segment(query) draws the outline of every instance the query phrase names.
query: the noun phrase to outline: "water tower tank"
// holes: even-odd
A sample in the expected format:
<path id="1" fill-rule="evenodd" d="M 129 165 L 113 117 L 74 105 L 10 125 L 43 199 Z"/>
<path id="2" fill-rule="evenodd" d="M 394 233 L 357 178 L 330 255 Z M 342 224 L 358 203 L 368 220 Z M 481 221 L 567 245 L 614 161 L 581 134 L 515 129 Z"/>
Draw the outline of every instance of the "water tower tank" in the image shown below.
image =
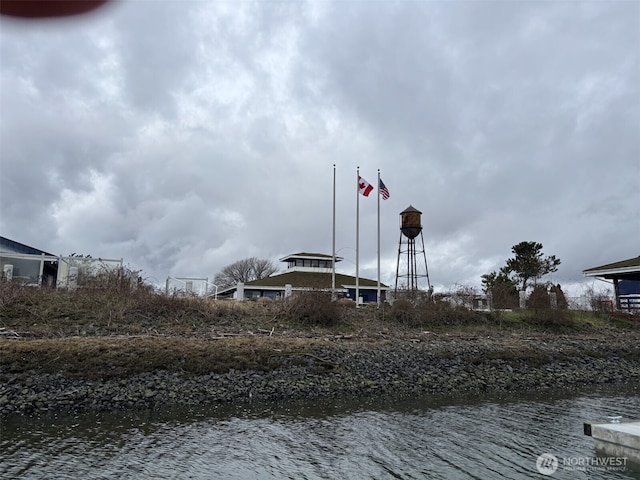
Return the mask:
<path id="1" fill-rule="evenodd" d="M 401 219 L 401 231 L 403 235 L 410 239 L 412 239 L 419 235 L 422 230 L 421 219 L 421 212 L 412 206 L 410 206 L 400 213 Z"/>

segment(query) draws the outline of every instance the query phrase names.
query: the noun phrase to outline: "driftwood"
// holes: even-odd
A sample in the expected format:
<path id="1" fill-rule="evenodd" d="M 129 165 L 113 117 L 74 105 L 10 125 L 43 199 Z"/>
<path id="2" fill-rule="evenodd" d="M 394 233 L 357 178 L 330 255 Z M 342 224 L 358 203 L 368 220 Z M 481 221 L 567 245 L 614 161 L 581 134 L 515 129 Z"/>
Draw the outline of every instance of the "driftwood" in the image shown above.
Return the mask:
<path id="1" fill-rule="evenodd" d="M 341 335 L 334 335 L 333 338 L 334 340 L 347 339 L 351 339 L 355 336 L 351 334 L 349 335 L 339 334 Z"/>
<path id="2" fill-rule="evenodd" d="M 209 337 L 207 338 L 211 340 L 216 340 L 232 338 L 243 337 L 250 337 L 256 334 L 250 330 L 245 333 L 219 333 L 215 336 Z M 263 334 L 268 334 L 269 337 L 273 336 L 275 330 L 275 326 L 271 330 L 261 329 L 257 329 L 257 332 Z"/>
<path id="3" fill-rule="evenodd" d="M 0 336 L 4 337 L 21 338 L 21 336 L 16 332 L 12 330 L 7 330 L 6 327 L 0 327 Z"/>
<path id="4" fill-rule="evenodd" d="M 275 327 L 271 327 L 273 328 L 270 330 L 263 329 L 259 328 L 258 331 L 261 333 L 269 334 L 269 336 L 273 336 L 274 330 L 275 332 Z"/>
<path id="5" fill-rule="evenodd" d="M 211 337 L 214 338 L 221 338 L 236 337 L 240 337 L 245 336 L 248 334 L 238 333 L 220 333 L 215 337 Z M 251 335 L 251 332 L 248 332 L 249 335 Z"/>

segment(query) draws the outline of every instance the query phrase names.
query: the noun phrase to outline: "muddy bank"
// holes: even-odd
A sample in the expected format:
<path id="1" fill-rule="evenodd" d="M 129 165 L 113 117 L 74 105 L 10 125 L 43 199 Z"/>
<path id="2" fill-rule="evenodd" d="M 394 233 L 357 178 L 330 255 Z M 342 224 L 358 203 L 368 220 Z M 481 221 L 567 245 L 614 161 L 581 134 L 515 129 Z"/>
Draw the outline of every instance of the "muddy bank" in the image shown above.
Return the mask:
<path id="1" fill-rule="evenodd" d="M 494 337 L 437 335 L 423 332 L 412 338 L 389 338 L 373 342 L 354 339 L 334 339 L 313 343 L 306 349 L 269 348 L 268 339 L 261 342 L 259 349 L 269 349 L 268 364 L 242 369 L 230 369 L 218 374 L 212 365 L 211 373 L 197 374 L 180 370 L 179 365 L 140 373 L 122 378 L 87 378 L 55 372 L 16 371 L 5 365 L 0 366 L 0 416 L 5 417 L 57 411 L 73 412 L 221 404 L 266 400 L 270 401 L 309 400 L 342 396 L 405 395 L 428 393 L 455 393 L 573 389 L 588 385 L 617 384 L 640 385 L 640 356 L 637 334 L 554 336 L 499 335 Z"/>

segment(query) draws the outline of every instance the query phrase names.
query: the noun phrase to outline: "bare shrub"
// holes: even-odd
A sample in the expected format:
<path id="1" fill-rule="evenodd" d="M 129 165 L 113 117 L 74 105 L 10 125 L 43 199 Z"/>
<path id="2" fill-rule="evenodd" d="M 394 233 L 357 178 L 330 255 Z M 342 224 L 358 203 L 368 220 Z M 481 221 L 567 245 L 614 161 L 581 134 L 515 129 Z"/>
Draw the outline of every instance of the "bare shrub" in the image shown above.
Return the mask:
<path id="1" fill-rule="evenodd" d="M 339 305 L 347 307 L 355 307 L 355 301 L 351 299 L 347 298 L 341 298 L 336 301 Z"/>
<path id="2" fill-rule="evenodd" d="M 25 287 L 17 283 L 10 282 L 8 281 L 0 280 L 0 311 L 4 312 L 10 307 L 19 301 L 24 295 L 25 289 L 31 287 Z"/>
<path id="3" fill-rule="evenodd" d="M 393 293 L 393 298 L 394 296 L 393 303 L 401 300 L 407 302 L 408 302 L 414 306 L 426 301 L 430 301 L 432 297 L 431 293 L 419 290 L 399 290 Z"/>
<path id="4" fill-rule="evenodd" d="M 313 290 L 311 291 L 297 293 L 283 302 L 283 309 L 282 316 L 288 320 L 302 323 L 307 325 L 326 326 L 336 325 L 340 321 L 341 313 L 340 305 L 333 301 L 329 293 L 320 291 Z"/>
<path id="5" fill-rule="evenodd" d="M 456 284 L 451 290 L 450 294 L 448 295 L 451 300 L 450 301 L 457 307 L 463 307 L 468 309 L 472 309 L 474 300 L 479 294 L 475 287 L 461 284 Z"/>
<path id="6" fill-rule="evenodd" d="M 452 305 L 449 301 L 437 297 L 433 300 L 424 298 L 420 301 L 414 303 L 406 299 L 395 300 L 391 307 L 389 314 L 389 319 L 400 324 L 410 328 L 419 327 L 423 328 L 433 326 L 458 326 L 486 322 L 485 317 L 478 313 L 461 306 Z"/>
<path id="7" fill-rule="evenodd" d="M 457 306 L 443 300 L 423 303 L 418 306 L 423 325 L 450 326 L 459 326 L 485 323 L 486 317 L 479 313 L 464 306 Z"/>
<path id="8" fill-rule="evenodd" d="M 121 293 L 131 293 L 136 292 L 137 294 L 152 293 L 154 289 L 151 285 L 146 284 L 140 275 L 140 271 L 134 270 L 127 267 L 122 267 L 115 269 L 104 269 L 95 274 L 85 277 L 82 288 L 87 289 L 96 289 L 106 291 Z"/>
<path id="9" fill-rule="evenodd" d="M 409 299 L 401 298 L 395 300 L 391 306 L 389 313 L 389 319 L 394 322 L 406 326 L 414 327 L 419 325 L 421 321 L 413 303 Z"/>
<path id="10" fill-rule="evenodd" d="M 162 330 L 169 334 L 192 334 L 208 332 L 214 324 L 231 324 L 244 315 L 232 305 L 203 298 L 175 297 L 158 294 L 150 287 L 130 280 L 125 271 L 98 278 L 95 283 L 72 290 L 51 288 L 32 287 L 0 281 L 0 326 L 9 327 L 28 336 L 97 335 L 156 333 Z"/>

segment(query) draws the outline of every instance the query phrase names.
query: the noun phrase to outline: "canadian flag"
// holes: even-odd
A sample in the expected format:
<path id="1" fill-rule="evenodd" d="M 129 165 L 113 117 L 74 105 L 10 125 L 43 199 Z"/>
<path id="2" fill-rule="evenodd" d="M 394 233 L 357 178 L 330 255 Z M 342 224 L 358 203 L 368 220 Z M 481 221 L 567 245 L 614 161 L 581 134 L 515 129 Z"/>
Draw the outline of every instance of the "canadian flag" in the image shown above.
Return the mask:
<path id="1" fill-rule="evenodd" d="M 366 197 L 370 194 L 373 189 L 373 186 L 369 184 L 369 183 L 359 175 L 358 180 L 359 193 Z"/>

